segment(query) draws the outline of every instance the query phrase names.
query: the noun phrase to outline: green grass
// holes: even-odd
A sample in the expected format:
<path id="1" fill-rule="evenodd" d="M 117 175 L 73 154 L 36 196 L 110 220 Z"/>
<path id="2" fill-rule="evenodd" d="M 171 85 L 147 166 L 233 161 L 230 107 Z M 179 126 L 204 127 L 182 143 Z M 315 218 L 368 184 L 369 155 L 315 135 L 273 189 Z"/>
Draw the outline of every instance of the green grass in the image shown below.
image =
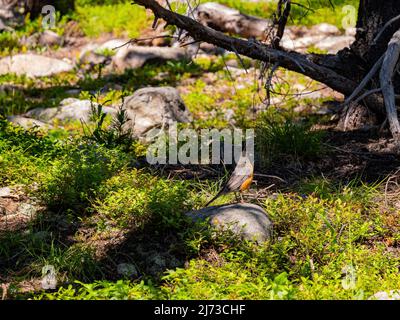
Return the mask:
<path id="1" fill-rule="evenodd" d="M 330 1 L 326 0 L 300 0 L 295 2 L 301 5 L 292 4 L 292 8 L 291 15 L 289 19 L 289 24 L 302 25 L 306 25 L 308 26 L 321 23 L 330 23 L 342 29 L 342 20 L 345 16 L 345 12 L 342 12 L 342 8 L 347 5 L 353 5 L 357 11 L 359 1 L 355 0 L 348 1 L 344 0 L 334 0 Z M 276 9 L 277 1 L 260 2 L 260 3 L 241 0 L 218 0 L 217 2 L 231 7 L 237 9 L 243 13 L 266 18 L 271 18 Z M 307 8 L 311 8 L 313 10 L 308 10 Z M 331 6 L 330 2 L 332 3 L 334 7 Z M 205 0 L 201 2 L 209 2 Z"/>
<path id="2" fill-rule="evenodd" d="M 128 3 L 119 3 L 121 4 L 97 5 L 85 5 L 77 8 L 77 18 L 83 31 L 87 36 L 96 37 L 103 33 L 112 33 L 116 36 L 120 36 L 137 37 L 144 28 L 151 25 L 151 18 L 146 15 L 144 8 Z"/>
<path id="3" fill-rule="evenodd" d="M 324 150 L 322 143 L 322 133 L 317 131 L 311 131 L 310 124 L 297 121 L 286 115 L 271 109 L 259 115 L 255 125 L 255 132 L 256 136 L 255 143 L 259 165 L 264 168 L 278 162 L 280 164 L 314 159 L 322 155 Z"/>
<path id="4" fill-rule="evenodd" d="M 237 243 L 221 247 L 222 241 L 219 245 L 210 238 L 203 238 L 201 247 L 212 249 L 216 254 L 211 262 L 200 258 L 192 259 L 186 267 L 167 271 L 159 283 L 145 279 L 134 281 L 101 281 L 85 284 L 79 283 L 61 288 L 55 293 L 45 293 L 37 295 L 36 299 L 366 299 L 377 291 L 386 290 L 399 287 L 400 279 L 397 269 L 400 259 L 396 254 L 387 252 L 384 244 L 379 242 L 372 246 L 370 241 L 392 236 L 393 229 L 389 231 L 394 212 L 385 212 L 386 218 L 382 217 L 375 200 L 378 195 L 377 189 L 364 186 L 351 185 L 333 190 L 328 200 L 311 195 L 303 197 L 294 194 L 280 194 L 276 197 L 267 200 L 263 203 L 275 225 L 274 240 L 259 247 L 250 243 Z M 356 272 L 356 277 L 349 287 L 343 284 L 344 279 L 343 270 L 352 266 Z"/>

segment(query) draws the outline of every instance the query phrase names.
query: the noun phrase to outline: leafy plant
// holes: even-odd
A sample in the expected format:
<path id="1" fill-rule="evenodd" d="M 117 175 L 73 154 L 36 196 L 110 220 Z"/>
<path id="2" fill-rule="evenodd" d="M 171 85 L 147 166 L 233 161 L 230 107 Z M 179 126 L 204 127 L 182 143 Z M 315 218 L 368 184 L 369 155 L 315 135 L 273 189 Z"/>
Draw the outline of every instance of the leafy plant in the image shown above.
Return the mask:
<path id="1" fill-rule="evenodd" d="M 127 122 L 131 120 L 128 117 L 126 109 L 124 109 L 124 102 L 123 98 L 116 114 L 111 121 L 111 125 L 107 126 L 105 122 L 107 115 L 103 110 L 103 106 L 109 102 L 108 100 L 102 104 L 93 102 L 93 96 L 91 96 L 91 115 L 90 120 L 94 122 L 95 126 L 93 130 L 86 123 L 82 123 L 86 139 L 103 145 L 109 148 L 121 147 L 125 150 L 131 149 L 134 141 L 132 135 L 132 129 L 126 126 Z"/>

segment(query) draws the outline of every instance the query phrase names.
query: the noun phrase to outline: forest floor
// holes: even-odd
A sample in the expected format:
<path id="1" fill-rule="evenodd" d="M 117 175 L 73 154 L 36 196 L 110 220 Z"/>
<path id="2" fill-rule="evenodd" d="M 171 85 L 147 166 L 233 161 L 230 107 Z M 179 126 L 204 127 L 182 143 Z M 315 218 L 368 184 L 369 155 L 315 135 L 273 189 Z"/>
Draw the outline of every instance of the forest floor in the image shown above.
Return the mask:
<path id="1" fill-rule="evenodd" d="M 386 128 L 371 126 L 345 132 L 338 129 L 337 111 L 343 96 L 303 76 L 279 69 L 274 80 L 271 107 L 264 107 L 265 92 L 257 79 L 260 65 L 244 58 L 244 66 L 234 54 L 217 55 L 200 54 L 191 61 L 169 61 L 164 64 L 147 64 L 143 67 L 122 72 L 85 65 L 66 73 L 34 78 L 12 74 L 0 74 L 0 296 L 4 299 L 355 299 L 367 299 L 378 292 L 400 289 L 400 199 L 400 159 L 393 149 L 393 142 Z M 54 122 L 51 127 L 26 129 L 13 125 L 6 119 L 37 107 L 48 108 L 58 106 L 64 98 L 94 99 L 101 104 L 119 105 L 123 98 L 146 86 L 170 86 L 177 88 L 194 121 L 186 126 L 195 129 L 238 127 L 243 129 L 252 128 L 261 139 L 255 139 L 259 160 L 256 164 L 254 184 L 244 195 L 244 201 L 262 206 L 274 225 L 273 238 L 265 243 L 246 242 L 229 232 L 218 232 L 204 224 L 194 224 L 187 219 L 186 212 L 199 209 L 218 191 L 226 177 L 224 166 L 177 165 L 151 166 L 144 160 L 146 147 L 138 140 L 129 140 L 113 146 L 100 143 L 80 121 Z M 110 7 L 83 1 L 75 13 L 60 19 L 58 33 L 75 39 L 67 46 L 27 48 L 18 41 L 40 30 L 40 20 L 28 21 L 26 26 L 14 32 L 0 33 L 1 57 L 28 52 L 76 62 L 81 51 L 90 44 L 99 44 L 111 39 L 136 37 L 142 34 L 143 24 L 149 25 L 151 18 L 138 8 L 133 6 L 136 19 L 130 17 L 131 4 L 123 3 Z M 330 7 L 322 7 L 318 19 L 313 13 L 301 20 L 299 15 L 291 22 L 299 26 L 328 22 L 338 26 L 341 16 L 333 14 Z M 219 1 L 251 14 L 269 17 L 272 11 L 263 3 L 240 1 Z M 54 267 L 57 277 L 57 289 L 42 290 L 43 268 Z M 215 205 L 235 202 L 234 195 L 226 195 L 216 200 Z"/>

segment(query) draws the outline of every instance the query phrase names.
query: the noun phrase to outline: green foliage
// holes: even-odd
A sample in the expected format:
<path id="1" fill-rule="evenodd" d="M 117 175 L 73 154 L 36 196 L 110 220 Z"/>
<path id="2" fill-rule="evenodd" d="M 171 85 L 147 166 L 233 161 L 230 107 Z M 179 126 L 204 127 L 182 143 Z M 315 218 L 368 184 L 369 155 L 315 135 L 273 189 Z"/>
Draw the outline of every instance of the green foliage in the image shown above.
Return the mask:
<path id="1" fill-rule="evenodd" d="M 1 32 L 0 35 L 0 56 L 6 56 L 11 54 L 17 52 L 20 48 L 21 47 L 19 43 L 18 38 L 14 33 L 8 32 Z"/>
<path id="2" fill-rule="evenodd" d="M 109 178 L 129 163 L 129 157 L 117 149 L 109 149 L 99 144 L 97 143 L 81 143 L 73 144 L 67 147 L 67 152 L 63 156 L 58 158 L 52 162 L 48 173 L 41 182 L 41 197 L 50 207 L 67 208 L 73 208 L 84 205 L 90 198 L 103 181 Z"/>
<path id="3" fill-rule="evenodd" d="M 97 103 L 98 104 L 93 103 L 93 99 L 91 99 L 91 120 L 95 123 L 95 127 L 92 131 L 87 124 L 83 124 L 85 135 L 85 139 L 101 144 L 109 148 L 121 147 L 125 150 L 131 149 L 133 145 L 132 130 L 125 128 L 126 123 L 130 120 L 127 115 L 126 111 L 123 107 L 123 100 L 115 116 L 112 120 L 110 126 L 106 127 L 105 122 L 107 114 L 103 110 L 103 104 Z"/>
<path id="4" fill-rule="evenodd" d="M 130 281 L 118 280 L 117 282 L 101 281 L 96 281 L 95 283 L 87 284 L 77 281 L 74 286 L 70 285 L 66 288 L 60 288 L 55 294 L 44 293 L 34 298 L 36 299 L 61 300 L 125 300 L 129 299 L 133 300 L 156 299 L 161 299 L 160 293 L 158 291 L 151 283 L 147 284 L 143 281 L 134 285 Z"/>
<path id="5" fill-rule="evenodd" d="M 47 265 L 53 265 L 60 281 L 66 281 L 70 277 L 74 279 L 80 279 L 84 281 L 90 281 L 94 275 L 101 275 L 101 271 L 98 263 L 94 258 L 94 253 L 89 247 L 85 247 L 78 245 L 67 246 L 58 239 L 48 230 L 37 231 L 31 228 L 24 233 L 10 232 L 3 232 L 0 236 L 0 250 L 1 266 L 3 274 L 10 274 L 17 273 L 18 268 L 26 268 L 27 272 L 24 277 L 37 276 L 42 276 L 42 268 Z"/>
<path id="6" fill-rule="evenodd" d="M 96 197 L 92 202 L 93 210 L 99 215 L 99 226 L 106 224 L 112 226 L 125 227 L 130 226 L 141 227 L 146 222 L 153 219 L 159 226 L 166 227 L 176 227 L 182 219 L 182 215 L 185 209 L 189 210 L 187 186 L 182 182 L 176 182 L 157 178 L 136 170 L 129 171 L 125 170 L 109 179 L 102 184 L 96 193 Z"/>
<path id="7" fill-rule="evenodd" d="M 308 160 L 319 156 L 323 150 L 321 142 L 322 134 L 319 132 L 310 130 L 310 125 L 292 120 L 287 116 L 276 113 L 273 109 L 261 114 L 256 122 L 255 127 L 256 141 L 255 141 L 259 165 L 262 167 L 267 167 L 276 161 L 282 163 L 294 161 Z"/>
<path id="8" fill-rule="evenodd" d="M 344 5 L 352 5 L 357 9 L 359 4 L 359 0 L 299 0 L 292 4 L 291 14 L 289 20 L 289 24 L 302 25 L 312 25 L 320 23 L 329 23 L 335 25 L 340 28 L 342 28 L 342 20 L 346 14 L 341 11 Z M 277 6 L 276 5 L 278 1 L 258 2 L 253 2 L 242 0 L 217 0 L 216 2 L 226 5 L 239 10 L 243 13 L 257 16 L 265 18 L 272 18 Z M 202 2 L 209 2 L 206 0 L 202 0 Z"/>
<path id="9" fill-rule="evenodd" d="M 77 7 L 77 17 L 82 29 L 87 36 L 95 37 L 100 35 L 102 33 L 112 33 L 117 36 L 124 35 L 134 38 L 138 36 L 145 26 L 151 23 L 147 16 L 144 8 L 139 6 L 124 2 L 124 3 L 98 5 L 86 4 Z"/>
<path id="10" fill-rule="evenodd" d="M 55 141 L 44 135 L 37 129 L 24 130 L 22 127 L 14 126 L 6 120 L 0 118 L 0 184 L 15 183 L 30 183 L 39 178 L 45 170 L 50 161 L 62 152 L 61 146 Z"/>

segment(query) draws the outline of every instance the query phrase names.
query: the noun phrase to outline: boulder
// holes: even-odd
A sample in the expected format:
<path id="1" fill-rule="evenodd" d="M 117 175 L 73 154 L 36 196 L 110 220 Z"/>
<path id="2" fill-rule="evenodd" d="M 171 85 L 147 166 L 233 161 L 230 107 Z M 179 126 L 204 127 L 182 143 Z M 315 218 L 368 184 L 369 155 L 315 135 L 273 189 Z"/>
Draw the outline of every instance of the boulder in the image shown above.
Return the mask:
<path id="1" fill-rule="evenodd" d="M 211 226 L 225 230 L 228 229 L 240 236 L 244 239 L 259 242 L 263 242 L 272 238 L 273 225 L 266 212 L 262 207 L 252 204 L 239 204 L 207 207 L 197 211 L 189 212 L 185 215 L 194 221 L 206 221 L 208 220 Z"/>
<path id="2" fill-rule="evenodd" d="M 177 122 L 187 123 L 192 121 L 192 117 L 190 113 L 187 109 L 177 90 L 171 87 L 150 87 L 137 90 L 134 94 L 126 98 L 124 102 L 124 107 L 130 120 L 126 125 L 128 130 L 130 128 L 135 135 L 141 135 L 145 133 L 150 129 L 160 127 L 164 124 L 169 124 Z"/>
<path id="3" fill-rule="evenodd" d="M 24 128 L 25 129 L 29 129 L 34 127 L 45 128 L 51 128 L 51 126 L 50 125 L 39 120 L 33 119 L 28 117 L 20 116 L 8 116 L 7 119 L 9 121 L 15 125 L 18 125 Z"/>
<path id="4" fill-rule="evenodd" d="M 159 63 L 167 61 L 177 61 L 186 59 L 190 58 L 186 50 L 182 48 L 158 47 L 145 47 L 128 45 L 119 49 L 114 57 L 113 56 L 112 63 L 113 67 L 120 71 L 123 71 L 127 69 L 134 69 L 142 67 L 148 63 Z"/>
<path id="5" fill-rule="evenodd" d="M 53 121 L 58 120 L 62 122 L 74 120 L 81 120 L 87 122 L 89 122 L 92 111 L 92 105 L 90 100 L 81 100 L 73 98 L 68 98 L 61 101 L 60 106 L 53 108 L 36 108 L 29 111 L 24 116 L 31 118 L 39 120 L 48 123 Z M 107 114 L 114 114 L 118 111 L 111 107 L 103 106 L 102 110 Z"/>
<path id="6" fill-rule="evenodd" d="M 18 54 L 18 55 L 6 57 L 0 60 L 0 75 L 10 73 L 14 73 L 18 75 L 25 75 L 29 77 L 40 77 L 53 75 L 59 73 L 65 72 L 69 72 L 73 70 L 73 65 L 68 62 L 62 60 L 56 59 L 34 54 Z"/>

